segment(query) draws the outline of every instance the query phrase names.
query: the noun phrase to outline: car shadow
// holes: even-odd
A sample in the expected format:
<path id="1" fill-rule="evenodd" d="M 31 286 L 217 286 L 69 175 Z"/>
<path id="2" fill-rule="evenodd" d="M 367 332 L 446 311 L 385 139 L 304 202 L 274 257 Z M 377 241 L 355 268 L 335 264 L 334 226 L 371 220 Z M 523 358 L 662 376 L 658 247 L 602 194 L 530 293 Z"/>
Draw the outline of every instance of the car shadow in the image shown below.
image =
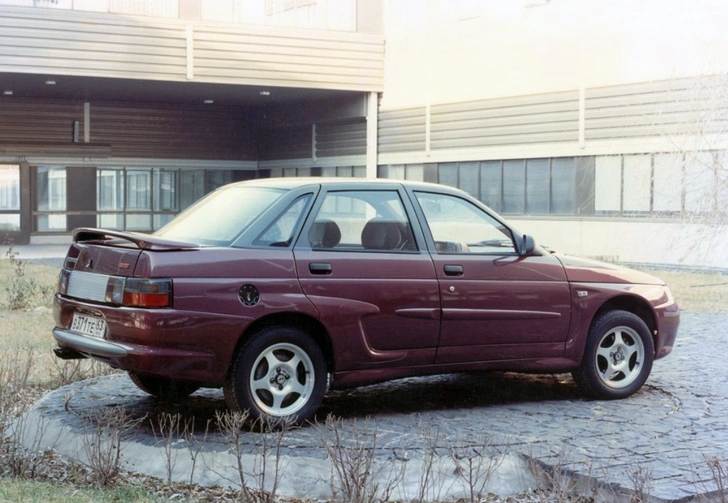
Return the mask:
<path id="1" fill-rule="evenodd" d="M 411 378 L 346 390 L 329 392 L 316 416 L 319 420 L 330 414 L 342 418 L 358 418 L 373 417 L 383 414 L 414 414 L 423 412 L 485 407 L 514 403 L 541 401 L 576 400 L 584 398 L 569 375 L 535 375 L 494 372 L 478 372 Z"/>
<path id="2" fill-rule="evenodd" d="M 463 373 L 401 379 L 384 383 L 343 390 L 329 391 L 311 423 L 324 422 L 329 415 L 344 419 L 375 419 L 379 416 L 396 414 L 411 415 L 435 411 L 482 408 L 512 403 L 583 400 L 583 396 L 569 375 L 536 375 L 494 372 Z M 196 433 L 220 430 L 217 422 L 218 414 L 228 410 L 221 390 L 202 389 L 180 402 L 167 402 L 145 395 L 126 402 L 124 406 L 130 417 L 144 419 L 139 428 L 153 429 L 165 417 L 179 415 L 180 424 L 189 428 Z"/>

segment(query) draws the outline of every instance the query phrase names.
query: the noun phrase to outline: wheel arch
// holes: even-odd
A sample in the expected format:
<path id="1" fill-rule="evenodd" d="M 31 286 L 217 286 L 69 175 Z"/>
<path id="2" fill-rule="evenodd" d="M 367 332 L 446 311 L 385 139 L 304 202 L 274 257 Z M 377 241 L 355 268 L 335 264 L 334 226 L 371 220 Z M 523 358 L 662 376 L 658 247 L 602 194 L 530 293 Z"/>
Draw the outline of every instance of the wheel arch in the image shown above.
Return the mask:
<path id="1" fill-rule="evenodd" d="M 333 347 L 328 332 L 322 324 L 316 319 L 305 314 L 297 313 L 275 313 L 260 318 L 248 326 L 242 334 L 238 341 L 232 356 L 229 369 L 240 349 L 253 335 L 265 329 L 276 326 L 285 326 L 300 329 L 308 333 L 320 348 L 326 361 L 327 372 L 333 373 L 334 365 Z"/>
<path id="2" fill-rule="evenodd" d="M 594 314 L 590 322 L 590 328 L 603 315 L 608 312 L 619 310 L 629 312 L 639 317 L 647 326 L 654 341 L 656 336 L 657 322 L 654 311 L 648 301 L 640 297 L 632 295 L 619 295 L 608 300 L 603 304 L 599 308 Z"/>

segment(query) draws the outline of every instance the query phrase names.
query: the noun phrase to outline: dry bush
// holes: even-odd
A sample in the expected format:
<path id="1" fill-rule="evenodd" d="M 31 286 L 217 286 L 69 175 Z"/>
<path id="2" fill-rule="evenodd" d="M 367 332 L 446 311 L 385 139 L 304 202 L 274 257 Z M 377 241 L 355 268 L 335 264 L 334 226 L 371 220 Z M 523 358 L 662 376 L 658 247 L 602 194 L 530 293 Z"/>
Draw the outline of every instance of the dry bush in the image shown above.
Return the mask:
<path id="1" fill-rule="evenodd" d="M 332 474 L 330 483 L 333 497 L 345 503 L 372 503 L 388 501 L 391 495 L 404 476 L 404 463 L 399 471 L 392 459 L 378 462 L 376 458 L 378 431 L 374 423 L 366 422 L 362 425 L 354 420 L 349 431 L 344 431 L 343 421 L 329 415 L 324 424 L 316 424 L 317 431 L 331 463 Z"/>
<path id="2" fill-rule="evenodd" d="M 49 435 L 52 435 L 45 418 L 41 415 L 32 418 L 26 415 L 21 415 L 6 426 L 0 437 L 0 474 L 9 475 L 25 479 L 33 479 L 37 477 L 42 469 L 49 465 L 54 456 L 54 447 L 59 440 L 58 434 L 49 441 Z"/>
<path id="3" fill-rule="evenodd" d="M 440 476 L 435 469 L 436 460 L 438 459 L 438 447 L 440 439 L 440 433 L 439 429 L 430 427 L 420 424 L 419 429 L 420 438 L 424 447 L 421 455 L 422 461 L 418 475 L 417 494 L 414 499 L 414 503 L 423 503 L 427 501 L 439 501 L 441 498 L 441 493 L 443 486 Z"/>
<path id="4" fill-rule="evenodd" d="M 16 416 L 27 407 L 27 401 L 22 399 L 24 392 L 28 390 L 30 378 L 35 363 L 36 353 L 33 349 L 23 351 L 19 350 L 13 351 L 4 351 L 0 353 L 0 427 L 8 417 Z"/>
<path id="5" fill-rule="evenodd" d="M 728 502 L 728 459 L 717 457 L 706 458 L 706 462 L 711 474 L 712 481 L 714 485 L 715 497 L 711 500 L 723 503 Z"/>
<path id="6" fill-rule="evenodd" d="M 194 476 L 199 456 L 205 447 L 210 430 L 212 420 L 208 419 L 202 436 L 198 436 L 195 432 L 195 421 L 193 417 L 192 419 L 185 423 L 185 429 L 183 434 L 187 444 L 187 448 L 191 463 L 188 481 L 188 488 L 192 487 L 194 483 Z"/>
<path id="7" fill-rule="evenodd" d="M 528 454 L 527 461 L 530 470 L 533 475 L 536 482 L 536 490 L 542 493 L 549 494 L 558 501 L 568 500 L 570 496 L 574 495 L 577 489 L 577 483 L 573 475 L 573 471 L 567 468 L 567 465 L 571 464 L 570 457 L 570 450 L 566 448 L 558 451 L 553 460 L 551 465 L 539 460 L 534 455 Z"/>
<path id="8" fill-rule="evenodd" d="M 87 458 L 87 462 L 93 473 L 95 481 L 98 486 L 106 486 L 112 484 L 120 472 L 121 455 L 124 445 L 124 438 L 128 432 L 136 428 L 147 417 L 133 418 L 122 407 L 107 407 L 95 411 L 85 418 L 87 428 L 83 437 L 83 447 Z"/>
<path id="9" fill-rule="evenodd" d="M 632 494 L 630 498 L 630 503 L 643 503 L 651 501 L 651 493 L 653 477 L 652 470 L 641 465 L 637 465 L 627 474 L 632 484 Z"/>
<path id="10" fill-rule="evenodd" d="M 284 467 L 282 461 L 282 450 L 286 437 L 292 426 L 291 422 L 268 418 L 259 418 L 251 422 L 248 411 L 228 411 L 222 412 L 216 410 L 216 420 L 223 435 L 229 451 L 233 456 L 236 464 L 235 468 L 241 497 L 246 501 L 254 503 L 275 503 L 277 496 L 277 492 Z M 252 465 L 245 465 L 246 448 L 244 437 L 252 435 L 256 438 L 254 459 Z"/>
<path id="11" fill-rule="evenodd" d="M 176 445 L 184 434 L 188 427 L 187 423 L 183 424 L 181 414 L 164 413 L 157 417 L 157 421 L 151 421 L 152 430 L 155 437 L 161 445 L 163 449 L 166 474 L 166 484 L 171 486 L 178 453 Z"/>
<path id="12" fill-rule="evenodd" d="M 458 435 L 449 443 L 448 450 L 451 458 L 455 464 L 455 474 L 467 494 L 469 503 L 477 503 L 483 499 L 488 484 L 492 476 L 502 463 L 504 458 L 503 454 L 493 442 L 493 437 L 486 435 L 464 436 Z"/>

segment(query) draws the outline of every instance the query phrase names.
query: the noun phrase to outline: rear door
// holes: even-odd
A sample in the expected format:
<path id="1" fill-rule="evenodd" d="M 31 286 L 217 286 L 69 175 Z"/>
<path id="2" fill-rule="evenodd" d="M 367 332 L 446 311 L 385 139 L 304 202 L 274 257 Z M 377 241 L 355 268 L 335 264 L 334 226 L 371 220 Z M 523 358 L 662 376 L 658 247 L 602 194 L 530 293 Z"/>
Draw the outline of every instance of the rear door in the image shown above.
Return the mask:
<path id="1" fill-rule="evenodd" d="M 456 194 L 416 191 L 413 196 L 425 221 L 442 303 L 442 320 L 437 363 L 525 359 L 562 355 L 570 321 L 570 292 L 564 271 L 559 261 L 548 253 L 520 256 L 516 251 L 511 230 L 477 204 Z"/>
<path id="2" fill-rule="evenodd" d="M 337 371 L 386 366 L 424 365 L 433 363 L 439 338 L 440 301 L 437 281 L 431 258 L 425 249 L 421 228 L 412 225 L 413 208 L 400 184 L 374 184 L 358 190 L 331 187 L 320 195 L 294 250 L 298 274 L 303 290 L 319 312 L 322 321 L 332 336 L 336 354 L 344 356 L 337 359 Z"/>

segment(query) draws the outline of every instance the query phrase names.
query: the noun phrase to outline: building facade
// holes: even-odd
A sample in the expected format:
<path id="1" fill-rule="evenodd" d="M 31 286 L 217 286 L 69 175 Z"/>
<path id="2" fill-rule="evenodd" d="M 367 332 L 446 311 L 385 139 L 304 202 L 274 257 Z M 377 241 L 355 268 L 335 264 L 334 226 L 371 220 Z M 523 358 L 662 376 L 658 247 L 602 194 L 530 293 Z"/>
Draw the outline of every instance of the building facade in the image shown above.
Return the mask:
<path id="1" fill-rule="evenodd" d="M 73 227 L 93 226 L 151 232 L 214 187 L 236 180 L 273 176 L 362 176 L 424 180 L 461 187 L 555 250 L 623 261 L 728 268 L 721 250 L 728 241 L 725 203 L 728 199 L 727 107 L 728 36 L 721 29 L 722 10 L 717 2 L 702 0 L 695 3 L 576 0 L 179 0 L 0 0 L 0 181 L 0 228 L 14 242 L 67 242 Z"/>

